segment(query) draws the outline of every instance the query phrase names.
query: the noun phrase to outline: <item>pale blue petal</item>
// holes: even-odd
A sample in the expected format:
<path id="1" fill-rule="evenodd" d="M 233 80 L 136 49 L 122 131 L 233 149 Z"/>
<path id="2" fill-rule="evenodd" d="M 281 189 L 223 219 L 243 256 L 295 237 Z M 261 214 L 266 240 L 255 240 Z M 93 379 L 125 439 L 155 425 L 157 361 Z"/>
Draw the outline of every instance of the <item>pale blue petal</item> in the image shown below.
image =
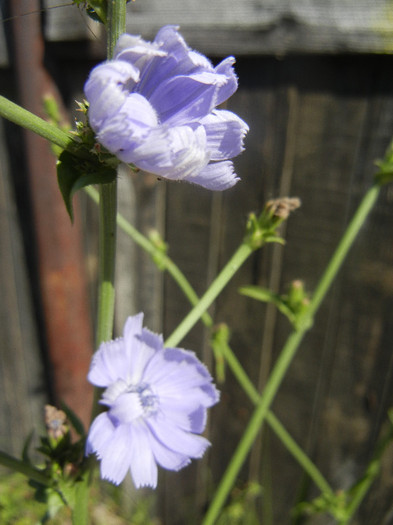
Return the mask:
<path id="1" fill-rule="evenodd" d="M 153 453 L 149 437 L 149 430 L 142 421 L 140 424 L 132 424 L 132 439 L 129 445 L 131 474 L 136 488 L 149 486 L 148 487 L 156 488 L 158 475 L 156 462 Z"/>
<path id="2" fill-rule="evenodd" d="M 125 477 L 131 465 L 133 441 L 132 440 L 133 435 L 132 430 L 132 425 L 120 425 L 114 429 L 110 443 L 108 443 L 102 456 L 100 468 L 101 477 L 108 480 L 117 485 L 121 483 Z"/>
<path id="3" fill-rule="evenodd" d="M 162 467 L 169 470 L 177 471 L 183 468 L 188 465 L 191 461 L 187 455 L 181 454 L 170 449 L 161 443 L 153 434 L 149 432 L 148 437 L 151 449 L 155 459 L 158 464 Z"/>
<path id="4" fill-rule="evenodd" d="M 206 115 L 213 109 L 215 100 L 216 86 L 210 83 L 204 83 L 189 76 L 179 75 L 169 79 L 161 84 L 157 84 L 156 88 L 149 98 L 151 103 L 157 111 L 160 117 L 162 123 L 178 126 L 195 121 Z"/>
<path id="5" fill-rule="evenodd" d="M 106 387 L 112 383 L 119 379 L 127 380 L 127 362 L 125 356 L 125 347 L 123 339 L 120 338 L 113 341 L 101 343 L 98 351 L 94 354 L 88 375 L 88 381 L 97 386 L 102 387 Z"/>
<path id="6" fill-rule="evenodd" d="M 164 57 L 168 54 L 164 51 L 160 50 L 158 44 L 147 42 L 139 36 L 124 34 L 120 36 L 120 37 L 116 45 L 114 53 L 114 59 L 126 61 L 130 63 L 140 71 L 144 68 L 156 57 Z"/>
<path id="7" fill-rule="evenodd" d="M 196 175 L 203 167 L 207 165 L 209 158 L 206 148 L 206 134 L 203 126 L 199 126 L 195 129 L 190 126 L 184 126 L 172 128 L 163 126 L 151 130 L 148 136 L 141 142 L 139 146 L 133 148 L 128 151 L 121 152 L 118 157 L 125 162 L 131 162 L 143 170 L 171 180 L 177 180 Z"/>
<path id="8" fill-rule="evenodd" d="M 213 66 L 211 62 L 207 57 L 200 53 L 194 50 L 190 50 L 188 53 L 188 57 L 192 64 L 193 65 L 193 69 L 196 68 L 199 70 L 214 71 L 214 70 Z"/>
<path id="9" fill-rule="evenodd" d="M 160 405 L 162 410 L 168 414 L 172 414 L 174 418 L 182 416 L 184 414 L 188 415 L 195 411 L 199 406 L 210 407 L 217 403 L 219 399 L 218 391 L 209 383 L 209 390 L 205 388 L 205 385 L 186 389 L 186 386 L 183 391 L 176 390 L 176 386 L 172 387 L 166 379 L 163 379 L 154 385 L 154 391 L 160 399 Z M 182 372 L 182 369 L 178 369 L 178 373 Z M 187 428 L 185 426 L 181 425 L 183 428 Z"/>
<path id="10" fill-rule="evenodd" d="M 232 187 L 240 180 L 236 175 L 232 161 L 222 161 L 220 162 L 215 162 L 209 163 L 206 167 L 202 169 L 200 173 L 194 177 L 187 179 L 188 181 L 214 191 L 222 191 Z"/>
<path id="11" fill-rule="evenodd" d="M 201 406 L 198 408 L 193 412 L 189 415 L 190 425 L 190 431 L 196 433 L 202 433 L 204 430 L 206 425 L 207 417 L 207 410 L 203 407 Z"/>
<path id="12" fill-rule="evenodd" d="M 115 428 L 113 424 L 108 417 L 106 412 L 98 415 L 94 420 L 89 430 L 89 431 L 86 443 L 86 454 L 96 453 L 98 458 L 101 459 L 106 450 L 107 446 L 111 442 Z"/>
<path id="13" fill-rule="evenodd" d="M 155 349 L 157 351 L 162 350 L 164 342 L 163 337 L 161 334 L 156 334 L 148 329 L 147 328 L 143 328 L 142 333 L 140 337 L 141 342 L 142 341 L 148 346 Z"/>
<path id="14" fill-rule="evenodd" d="M 171 424 L 185 431 L 190 432 L 199 433 L 203 432 L 206 419 L 206 409 L 200 394 L 200 389 L 198 394 L 197 389 L 191 390 L 194 395 L 194 399 L 192 400 L 185 401 L 185 398 L 190 398 L 190 391 L 185 391 L 182 396 L 178 395 L 177 397 L 173 396 L 169 398 L 160 397 L 160 409 L 166 419 L 170 420 Z M 203 426 L 200 425 L 204 422 Z"/>
<path id="15" fill-rule="evenodd" d="M 155 358 L 151 360 L 146 368 L 144 377 L 146 381 L 155 386 L 159 391 L 160 396 L 170 396 L 177 393 L 178 394 L 186 390 L 201 386 L 210 381 L 210 377 L 208 378 L 200 373 L 200 368 L 187 363 L 185 358 L 181 361 L 171 361 L 167 359 L 167 350 L 156 354 Z"/>
<path id="16" fill-rule="evenodd" d="M 226 160 L 236 156 L 244 150 L 243 141 L 248 129 L 247 124 L 235 114 L 229 111 L 223 110 L 215 110 L 200 121 L 205 128 L 207 139 L 207 145 L 212 161 Z"/>
<path id="17" fill-rule="evenodd" d="M 157 413 L 156 416 L 149 418 L 146 422 L 156 438 L 165 446 L 174 451 L 192 458 L 198 458 L 202 457 L 205 451 L 210 445 L 208 440 L 201 436 L 184 431 L 174 425 L 161 413 Z"/>
<path id="18" fill-rule="evenodd" d="M 154 349 L 150 348 L 139 339 L 142 332 L 143 313 L 138 314 L 128 318 L 125 324 L 124 329 L 125 355 L 127 355 L 127 359 L 124 363 L 124 365 L 127 369 L 125 373 L 128 384 L 136 385 L 140 382 L 143 376 L 146 365 L 155 353 Z"/>
<path id="19" fill-rule="evenodd" d="M 238 84 L 238 80 L 234 70 L 233 65 L 235 62 L 235 57 L 228 57 L 215 67 L 215 72 L 221 75 L 225 75 L 227 79 L 225 83 L 221 85 L 218 89 L 216 98 L 215 105 L 218 105 L 224 102 L 237 90 Z"/>
<path id="20" fill-rule="evenodd" d="M 120 157 L 119 153 L 132 146 L 138 145 L 139 141 L 144 140 L 150 129 L 158 124 L 158 120 L 156 112 L 149 102 L 143 97 L 136 93 L 131 93 L 125 100 L 122 106 L 116 113 L 108 115 L 108 117 L 102 124 L 97 135 L 97 139 L 101 143 L 110 151 Z"/>
<path id="21" fill-rule="evenodd" d="M 189 365 L 193 365 L 196 369 L 197 373 L 206 379 L 212 380 L 212 378 L 207 368 L 197 357 L 193 351 L 186 350 L 179 348 L 175 348 L 167 347 L 164 351 L 164 357 L 166 361 L 170 362 L 181 363 L 185 362 Z"/>
<path id="22" fill-rule="evenodd" d="M 142 333 L 143 327 L 143 322 L 144 314 L 141 312 L 133 316 L 129 316 L 126 321 L 123 329 L 123 333 L 124 339 L 128 341 L 132 341 L 134 337 L 138 336 Z"/>
<path id="23" fill-rule="evenodd" d="M 114 115 L 123 105 L 131 89 L 139 79 L 139 72 L 135 67 L 128 63 L 123 61 L 111 61 L 95 67 L 92 71 L 84 87 L 84 91 L 89 104 L 89 121 L 91 125 L 96 132 L 109 115 Z"/>
<path id="24" fill-rule="evenodd" d="M 141 73 L 141 77 L 137 90 L 149 99 L 154 90 L 169 79 L 179 75 L 183 75 L 195 70 L 198 65 L 195 61 L 195 57 L 192 56 L 184 40 L 178 32 L 176 26 L 165 26 L 158 32 L 154 42 L 166 55 L 165 57 L 158 57 L 151 60 L 146 66 Z"/>
<path id="25" fill-rule="evenodd" d="M 155 38 L 154 42 L 159 44 L 160 49 L 165 50 L 168 56 L 172 56 L 175 60 L 178 68 L 172 71 L 172 75 L 191 73 L 199 69 L 201 69 L 213 71 L 213 66 L 209 59 L 203 55 L 189 48 L 185 41 L 178 31 L 178 27 L 173 25 L 167 25 L 159 30 Z"/>
<path id="26" fill-rule="evenodd" d="M 166 25 L 159 29 L 154 40 L 155 43 L 158 44 L 159 48 L 166 51 L 168 55 L 171 54 L 178 58 L 188 54 L 189 49 L 187 45 L 182 36 L 178 33 L 179 26 L 173 25 Z"/>
<path id="27" fill-rule="evenodd" d="M 125 424 L 132 423 L 136 419 L 144 415 L 144 411 L 140 401 L 140 397 L 137 392 L 130 393 L 124 393 L 118 396 L 116 400 L 112 405 L 109 411 L 110 417 L 119 424 Z"/>
<path id="28" fill-rule="evenodd" d="M 205 393 L 207 394 L 209 400 L 209 404 L 204 405 L 208 407 L 212 406 L 218 402 L 220 398 L 220 393 L 217 389 L 214 384 L 210 383 L 206 383 L 203 385 L 201 385 L 200 389 Z"/>
<path id="29" fill-rule="evenodd" d="M 128 390 L 128 383 L 123 379 L 118 379 L 118 380 L 109 385 L 104 392 L 100 401 L 99 402 L 110 407 L 115 403 L 118 396 L 122 394 Z"/>

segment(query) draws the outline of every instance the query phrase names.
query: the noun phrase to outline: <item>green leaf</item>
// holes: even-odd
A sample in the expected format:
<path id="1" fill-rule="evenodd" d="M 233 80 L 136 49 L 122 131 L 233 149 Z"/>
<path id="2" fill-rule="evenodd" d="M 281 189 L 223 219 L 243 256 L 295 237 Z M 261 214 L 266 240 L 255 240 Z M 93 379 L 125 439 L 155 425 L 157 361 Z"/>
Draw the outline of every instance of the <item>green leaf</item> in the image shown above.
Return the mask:
<path id="1" fill-rule="evenodd" d="M 84 187 L 94 184 L 105 184 L 113 182 L 116 177 L 116 169 L 105 165 L 98 162 L 94 163 L 84 162 L 77 158 L 67 151 L 63 151 L 61 154 L 57 163 L 57 174 L 59 187 L 62 194 L 65 205 L 72 222 L 73 222 L 73 213 L 72 198 L 75 193 Z"/>

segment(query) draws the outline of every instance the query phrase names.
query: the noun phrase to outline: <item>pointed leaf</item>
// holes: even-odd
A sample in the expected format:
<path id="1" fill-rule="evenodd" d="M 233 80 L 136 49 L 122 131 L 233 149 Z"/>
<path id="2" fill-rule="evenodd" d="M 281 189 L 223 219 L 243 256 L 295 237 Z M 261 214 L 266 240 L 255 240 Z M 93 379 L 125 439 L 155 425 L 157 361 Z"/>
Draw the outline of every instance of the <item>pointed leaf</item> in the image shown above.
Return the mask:
<path id="1" fill-rule="evenodd" d="M 113 182 L 116 177 L 116 169 L 102 164 L 96 163 L 95 164 L 82 162 L 67 151 L 63 151 L 61 154 L 57 163 L 57 174 L 59 187 L 62 194 L 65 205 L 72 222 L 73 222 L 73 213 L 72 198 L 75 192 L 84 187 L 94 184 L 103 184 Z"/>

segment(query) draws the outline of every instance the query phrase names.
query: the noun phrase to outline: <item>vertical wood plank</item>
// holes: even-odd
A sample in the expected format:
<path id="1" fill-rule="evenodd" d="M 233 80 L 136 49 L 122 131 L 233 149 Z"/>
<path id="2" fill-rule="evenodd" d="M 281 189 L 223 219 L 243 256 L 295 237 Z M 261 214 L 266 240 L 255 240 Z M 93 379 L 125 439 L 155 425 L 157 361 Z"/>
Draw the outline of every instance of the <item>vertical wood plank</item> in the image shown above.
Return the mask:
<path id="1" fill-rule="evenodd" d="M 7 155 L 5 145 L 2 120 L 0 120 L 0 269 L 0 286 L 2 299 L 0 303 L 0 397 L 0 447 L 3 451 L 20 456 L 26 438 L 33 429 L 38 432 L 42 429 L 44 416 L 44 405 L 47 400 L 47 386 L 39 347 L 27 270 L 20 229 L 17 217 Z"/>

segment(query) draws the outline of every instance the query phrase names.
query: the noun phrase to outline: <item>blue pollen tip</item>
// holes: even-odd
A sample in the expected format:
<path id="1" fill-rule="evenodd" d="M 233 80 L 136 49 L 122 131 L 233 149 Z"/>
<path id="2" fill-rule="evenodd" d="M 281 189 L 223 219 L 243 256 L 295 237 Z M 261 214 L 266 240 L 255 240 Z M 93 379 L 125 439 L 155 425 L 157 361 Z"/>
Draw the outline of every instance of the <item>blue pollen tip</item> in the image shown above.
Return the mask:
<path id="1" fill-rule="evenodd" d="M 127 392 L 134 393 L 138 394 L 141 405 L 145 411 L 145 415 L 150 415 L 156 412 L 158 407 L 159 401 L 157 396 L 153 392 L 150 387 L 147 383 L 141 383 L 137 385 L 130 385 L 127 390 Z"/>

